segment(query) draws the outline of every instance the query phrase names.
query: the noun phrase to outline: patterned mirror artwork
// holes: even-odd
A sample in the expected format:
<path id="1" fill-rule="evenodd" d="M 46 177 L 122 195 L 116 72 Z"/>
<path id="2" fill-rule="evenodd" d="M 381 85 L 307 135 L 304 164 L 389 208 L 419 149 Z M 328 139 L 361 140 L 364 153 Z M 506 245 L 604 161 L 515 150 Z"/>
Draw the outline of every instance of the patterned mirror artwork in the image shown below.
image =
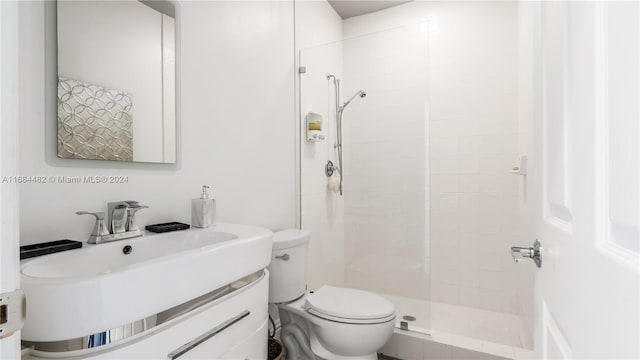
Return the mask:
<path id="1" fill-rule="evenodd" d="M 58 156 L 62 158 L 96 159 L 101 160 L 133 161 L 132 100 L 132 95 L 124 91 L 112 89 L 103 86 L 63 77 L 59 77 L 58 86 Z"/>

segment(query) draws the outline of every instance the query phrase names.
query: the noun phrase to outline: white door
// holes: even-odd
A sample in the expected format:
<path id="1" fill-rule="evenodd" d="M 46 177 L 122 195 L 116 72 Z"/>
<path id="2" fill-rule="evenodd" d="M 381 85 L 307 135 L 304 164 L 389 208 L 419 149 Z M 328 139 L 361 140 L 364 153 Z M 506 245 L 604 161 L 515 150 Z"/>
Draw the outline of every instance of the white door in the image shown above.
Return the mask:
<path id="1" fill-rule="evenodd" d="M 541 119 L 541 167 L 543 189 L 539 233 L 539 239 L 542 244 L 542 264 L 536 282 L 537 323 L 536 328 L 536 353 L 542 359 L 605 359 L 640 358 L 639 307 L 639 263 L 640 241 L 639 210 L 640 36 L 640 6 L 638 1 L 624 2 L 575 2 L 564 1 L 541 3 L 540 46 L 538 70 L 540 82 L 537 108 Z"/>
<path id="2" fill-rule="evenodd" d="M 0 1 L 0 113 L 1 117 L 0 126 L 0 178 L 16 175 L 16 148 L 18 109 L 18 11 L 18 2 L 8 1 Z M 17 185 L 11 181 L 2 181 L 0 188 L 0 293 L 7 293 L 19 288 L 18 263 L 18 222 Z M 0 359 L 20 359 L 20 332 L 18 331 L 12 335 L 0 340 Z M 8 317 L 13 318 L 15 307 L 10 307 L 7 312 Z M 5 328 L 6 324 L 0 324 L 0 328 Z"/>

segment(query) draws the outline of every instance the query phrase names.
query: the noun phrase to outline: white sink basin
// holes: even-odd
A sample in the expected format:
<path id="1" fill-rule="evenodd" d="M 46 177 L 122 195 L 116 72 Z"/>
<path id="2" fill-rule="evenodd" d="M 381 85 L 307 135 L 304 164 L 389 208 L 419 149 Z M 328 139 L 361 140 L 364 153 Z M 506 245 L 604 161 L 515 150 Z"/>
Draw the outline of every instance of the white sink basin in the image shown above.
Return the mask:
<path id="1" fill-rule="evenodd" d="M 272 231 L 263 228 L 230 224 L 220 224 L 206 229 L 189 230 L 160 234 L 147 233 L 142 237 L 96 245 L 86 245 L 80 249 L 40 257 L 24 261 L 21 266 L 21 282 L 27 301 L 27 317 L 22 333 L 22 340 L 43 342 L 65 340 L 90 335 L 139 320 L 200 296 L 268 266 L 271 258 Z M 131 252 L 125 255 L 122 249 L 126 246 L 131 246 Z"/>
<path id="2" fill-rule="evenodd" d="M 121 242 L 105 244 L 107 246 L 93 246 L 87 247 L 81 252 L 61 253 L 51 256 L 47 256 L 25 263 L 22 267 L 22 274 L 30 277 L 41 278 L 52 278 L 89 277 L 121 271 L 128 267 L 134 267 L 164 256 L 174 255 L 182 252 L 196 249 L 230 240 L 237 239 L 237 235 L 224 232 L 198 231 L 188 231 L 176 233 L 169 233 Z M 127 245 L 133 246 L 131 252 L 125 256 L 122 249 Z"/>

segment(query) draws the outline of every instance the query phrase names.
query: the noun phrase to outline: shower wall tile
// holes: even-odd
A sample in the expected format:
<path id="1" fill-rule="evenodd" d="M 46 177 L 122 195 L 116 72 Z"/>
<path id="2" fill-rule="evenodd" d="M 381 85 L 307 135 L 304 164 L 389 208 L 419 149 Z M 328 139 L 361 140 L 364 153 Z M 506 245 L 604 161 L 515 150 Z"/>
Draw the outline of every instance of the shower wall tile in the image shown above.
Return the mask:
<path id="1" fill-rule="evenodd" d="M 431 206 L 433 207 L 434 211 L 437 210 L 437 213 L 457 213 L 464 204 L 460 204 L 460 194 L 454 193 L 449 193 L 443 192 L 441 193 L 437 193 L 431 200 Z"/>
<path id="2" fill-rule="evenodd" d="M 320 192 L 316 194 L 307 194 L 303 199 L 301 216 L 303 228 L 313 231 L 309 247 L 307 276 L 309 288 L 316 289 L 325 284 L 340 286 L 344 285 L 344 240 L 343 236 L 344 222 L 344 212 L 342 202 L 336 201 L 332 195 L 325 192 Z"/>
<path id="3" fill-rule="evenodd" d="M 431 277 L 434 282 L 439 282 L 445 284 L 450 284 L 457 285 L 459 281 L 459 271 L 457 267 L 449 264 L 431 262 Z"/>
<path id="4" fill-rule="evenodd" d="M 481 278 L 480 273 L 471 267 L 467 268 L 463 267 L 459 273 L 460 294 L 461 302 L 464 297 L 474 296 L 471 290 L 476 290 L 480 285 Z M 467 291 L 465 295 L 465 290 Z M 463 305 L 469 305 L 468 304 Z"/>
<path id="5" fill-rule="evenodd" d="M 435 279 L 432 279 L 431 290 L 431 297 L 432 301 L 447 303 L 455 304 L 459 304 L 459 286 L 456 284 L 451 284 L 440 281 L 436 281 Z"/>
<path id="6" fill-rule="evenodd" d="M 498 270 L 481 270 L 480 273 L 480 282 L 479 286 L 482 288 L 492 290 L 500 290 L 507 291 L 511 288 L 511 284 L 512 284 L 516 281 L 516 277 L 514 272 L 509 272 Z"/>
<path id="7" fill-rule="evenodd" d="M 344 74 L 342 94 L 345 100 L 359 89 L 367 90 L 367 98 L 354 100 L 344 112 L 345 196 L 345 240 L 347 244 L 345 281 L 347 285 L 362 289 L 423 299 L 429 299 L 430 278 L 428 234 L 426 230 L 428 189 L 427 154 L 428 154 L 426 112 L 428 82 L 426 69 L 419 69 L 426 61 L 426 37 L 414 29 L 401 28 L 343 41 L 344 61 Z M 457 146 L 448 146 L 450 151 L 457 151 Z"/>
<path id="8" fill-rule="evenodd" d="M 471 282 L 465 283 L 461 281 L 459 303 L 459 305 L 478 308 L 481 303 L 480 290 L 477 284 L 479 283 L 479 278 L 476 278 L 475 284 Z"/>
<path id="9" fill-rule="evenodd" d="M 457 174 L 453 173 L 441 173 L 437 174 L 431 174 L 431 188 L 439 193 L 452 193 L 463 192 L 463 189 L 467 186 L 466 180 Z"/>
<path id="10" fill-rule="evenodd" d="M 433 185 L 430 189 L 430 237 L 432 245 L 433 282 L 432 300 L 513 313 L 518 313 L 516 289 L 518 285 L 508 248 L 517 235 L 520 224 L 520 199 L 518 179 L 508 172 L 518 156 L 518 96 L 516 19 L 517 7 L 512 4 L 504 4 L 503 11 L 487 14 L 498 27 L 488 24 L 485 19 L 480 23 L 478 18 L 466 18 L 460 14 L 438 22 L 438 29 L 431 34 L 430 73 L 430 169 Z M 457 241 L 448 241 L 452 232 L 457 233 Z M 504 28 L 513 28 L 512 32 L 505 33 Z M 466 26 L 455 26 L 464 22 Z"/>
<path id="11" fill-rule="evenodd" d="M 535 187 L 508 173 L 520 153 L 533 154 L 531 118 L 523 118 L 518 64 L 518 5 L 516 3 L 414 2 L 397 18 L 388 11 L 345 20 L 345 37 L 362 40 L 345 47 L 345 95 L 366 87 L 369 94 L 364 103 L 354 102 L 345 114 L 348 166 L 347 187 L 353 188 L 355 198 L 345 198 L 345 214 L 354 221 L 345 223 L 347 254 L 345 254 L 347 284 L 408 296 L 402 286 L 392 283 L 380 287 L 381 269 L 372 269 L 368 277 L 361 264 L 368 258 L 381 260 L 384 270 L 399 275 L 394 267 L 402 264 L 397 257 L 416 246 L 412 260 L 424 254 L 423 266 L 431 266 L 431 300 L 516 314 L 532 307 L 530 302 L 522 301 L 528 291 L 522 279 L 530 279 L 529 268 L 515 267 L 508 248 L 519 243 L 529 244 L 533 240 L 531 199 L 535 198 Z M 403 38 L 402 34 L 380 31 L 424 19 L 434 19 L 435 26 L 430 27 L 428 52 L 411 56 L 405 47 L 416 39 Z M 399 230 L 401 226 L 420 226 L 419 217 L 408 218 L 420 205 L 410 204 L 403 194 L 415 194 L 415 199 L 428 203 L 419 213 L 427 218 L 425 232 L 416 231 L 412 241 L 404 241 L 413 230 Z M 417 105 L 428 91 L 428 110 L 421 119 L 425 124 L 423 132 L 413 119 L 421 114 Z M 403 235 L 393 237 L 393 231 L 384 231 L 385 224 Z M 405 160 L 411 157 L 425 162 L 422 164 Z M 398 144 L 412 143 L 401 151 Z M 423 195 L 416 190 L 422 180 Z M 389 220 L 406 217 L 405 223 Z"/>

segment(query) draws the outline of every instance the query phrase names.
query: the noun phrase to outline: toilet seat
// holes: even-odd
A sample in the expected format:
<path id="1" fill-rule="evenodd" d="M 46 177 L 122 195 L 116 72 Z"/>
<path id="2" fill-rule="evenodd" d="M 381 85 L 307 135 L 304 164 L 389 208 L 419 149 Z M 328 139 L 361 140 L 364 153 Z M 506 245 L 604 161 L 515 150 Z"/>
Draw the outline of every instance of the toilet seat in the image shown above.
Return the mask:
<path id="1" fill-rule="evenodd" d="M 395 317 L 395 312 L 393 304 L 386 299 L 378 295 L 361 290 L 328 286 L 324 286 L 307 297 L 303 308 L 309 313 L 315 316 L 328 320 L 338 322 L 354 324 L 370 324 L 381 323 L 393 320 Z"/>
<path id="2" fill-rule="evenodd" d="M 313 310 L 314 309 L 310 309 L 306 311 L 312 315 L 322 319 L 331 321 L 336 322 L 350 324 L 374 324 L 383 323 L 391 321 L 395 318 L 395 314 L 388 316 L 384 318 L 360 319 L 355 319 L 336 317 L 321 313 Z"/>

